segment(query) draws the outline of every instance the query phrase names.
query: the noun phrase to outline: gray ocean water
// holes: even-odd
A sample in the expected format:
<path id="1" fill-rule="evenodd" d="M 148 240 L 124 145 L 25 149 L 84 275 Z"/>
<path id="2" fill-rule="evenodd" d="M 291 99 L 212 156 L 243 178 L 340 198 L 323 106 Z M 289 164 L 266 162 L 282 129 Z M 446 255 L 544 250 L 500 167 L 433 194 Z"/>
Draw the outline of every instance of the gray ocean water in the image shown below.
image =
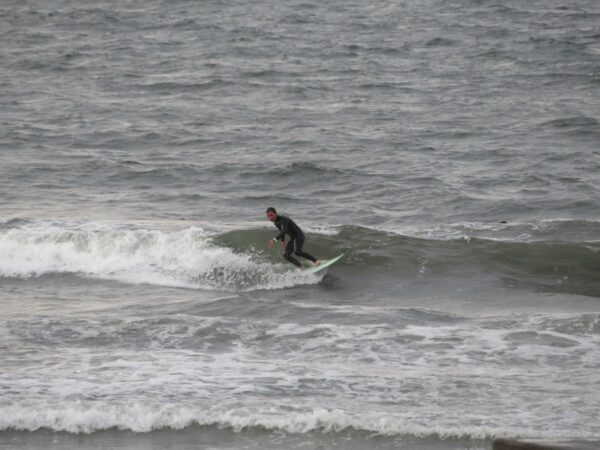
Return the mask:
<path id="1" fill-rule="evenodd" d="M 30 1 L 2 0 L 0 14 L 0 448 L 88 448 L 485 449 L 496 437 L 594 438 L 600 434 L 600 4 L 596 0 L 313 1 L 232 0 Z M 305 249 L 324 259 L 343 253 L 343 260 L 320 276 L 297 271 L 264 244 L 276 231 L 263 215 L 269 205 L 292 216 L 308 235 Z"/>

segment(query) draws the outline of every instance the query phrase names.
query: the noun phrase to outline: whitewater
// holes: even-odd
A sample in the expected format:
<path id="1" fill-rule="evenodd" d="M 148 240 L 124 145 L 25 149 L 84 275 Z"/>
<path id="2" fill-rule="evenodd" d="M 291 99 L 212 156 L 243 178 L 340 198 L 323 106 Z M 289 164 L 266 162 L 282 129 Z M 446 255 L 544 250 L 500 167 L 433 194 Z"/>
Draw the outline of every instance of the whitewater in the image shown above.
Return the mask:
<path id="1" fill-rule="evenodd" d="M 252 254 L 236 254 L 230 249 L 211 244 L 210 239 L 202 229 L 194 227 L 174 232 L 165 232 L 142 229 L 98 229 L 96 224 L 85 226 L 66 227 L 52 226 L 13 228 L 0 234 L 0 248 L 3 258 L 0 264 L 0 274 L 5 277 L 25 277 L 64 273 L 135 283 L 145 283 L 186 288 L 257 289 L 272 289 L 290 287 L 303 281 L 316 283 L 320 278 L 283 269 L 283 263 L 279 267 L 252 259 Z"/>

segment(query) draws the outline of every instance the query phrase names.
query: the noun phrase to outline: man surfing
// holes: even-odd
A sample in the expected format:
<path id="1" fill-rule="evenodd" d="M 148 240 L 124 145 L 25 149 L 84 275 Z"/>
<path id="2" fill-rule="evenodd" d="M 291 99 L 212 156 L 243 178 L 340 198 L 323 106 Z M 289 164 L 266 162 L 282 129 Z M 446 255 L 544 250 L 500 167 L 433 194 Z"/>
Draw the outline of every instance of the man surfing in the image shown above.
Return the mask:
<path id="1" fill-rule="evenodd" d="M 290 218 L 283 215 L 279 215 L 274 207 L 269 207 L 266 211 L 266 217 L 281 231 L 276 237 L 268 241 L 269 248 L 272 248 L 275 242 L 281 241 L 281 246 L 285 248 L 284 254 L 284 258 L 298 267 L 302 267 L 301 263 L 292 256 L 292 252 L 296 255 L 312 261 L 315 267 L 319 266 L 322 263 L 310 254 L 301 250 L 305 240 L 304 234 L 298 225 Z M 290 237 L 286 245 L 285 241 L 286 233 Z"/>

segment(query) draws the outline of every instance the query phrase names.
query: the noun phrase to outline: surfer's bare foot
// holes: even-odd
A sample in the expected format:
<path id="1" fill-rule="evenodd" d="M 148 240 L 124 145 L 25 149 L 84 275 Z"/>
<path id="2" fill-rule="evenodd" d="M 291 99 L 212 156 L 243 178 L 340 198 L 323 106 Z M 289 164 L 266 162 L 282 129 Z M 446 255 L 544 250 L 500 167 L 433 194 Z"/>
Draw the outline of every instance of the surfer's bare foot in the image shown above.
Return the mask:
<path id="1" fill-rule="evenodd" d="M 320 266 L 321 262 L 320 260 L 316 260 L 314 263 L 315 268 L 316 267 Z"/>

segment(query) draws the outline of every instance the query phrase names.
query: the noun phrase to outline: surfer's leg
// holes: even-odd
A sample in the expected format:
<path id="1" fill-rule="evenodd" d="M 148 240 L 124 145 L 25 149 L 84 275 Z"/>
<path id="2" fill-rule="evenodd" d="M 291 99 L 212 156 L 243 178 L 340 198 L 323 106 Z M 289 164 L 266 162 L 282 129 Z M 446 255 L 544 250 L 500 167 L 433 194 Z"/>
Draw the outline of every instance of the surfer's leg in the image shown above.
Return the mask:
<path id="1" fill-rule="evenodd" d="M 294 240 L 289 240 L 285 248 L 284 254 L 284 258 L 293 264 L 298 267 L 301 267 L 301 263 L 296 259 L 292 256 L 292 254 L 294 250 Z"/>
<path id="2" fill-rule="evenodd" d="M 295 248 L 294 253 L 298 256 L 302 257 L 311 261 L 317 265 L 321 264 L 320 263 L 315 257 L 308 253 L 303 251 L 302 248 L 304 242 L 304 238 L 303 237 L 301 238 L 297 238 L 295 241 Z"/>

